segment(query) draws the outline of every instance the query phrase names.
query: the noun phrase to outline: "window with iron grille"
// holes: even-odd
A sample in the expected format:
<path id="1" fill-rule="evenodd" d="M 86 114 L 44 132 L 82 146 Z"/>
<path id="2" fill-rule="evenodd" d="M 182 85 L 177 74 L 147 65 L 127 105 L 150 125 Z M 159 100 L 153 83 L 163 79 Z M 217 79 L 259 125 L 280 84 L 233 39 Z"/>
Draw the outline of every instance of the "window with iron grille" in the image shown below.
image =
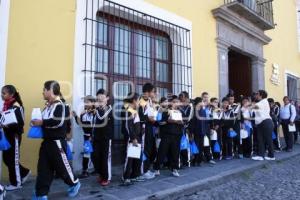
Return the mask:
<path id="1" fill-rule="evenodd" d="M 156 87 L 158 98 L 165 96 L 169 93 L 177 94 L 182 91 L 192 92 L 192 88 L 190 35 L 190 31 L 184 28 L 119 4 L 106 0 L 102 1 L 96 0 L 86 0 L 86 11 L 88 14 L 90 9 L 96 14 L 92 16 L 87 15 L 85 19 L 86 27 L 85 57 L 84 76 L 84 90 L 85 95 L 94 95 L 98 89 L 103 88 L 107 90 L 111 95 L 111 101 L 114 105 L 116 111 L 122 106 L 122 101 L 129 92 L 136 92 L 141 94 L 142 90 L 142 85 L 148 82 L 153 83 Z M 120 120 L 115 120 L 115 139 L 119 139 L 122 137 L 120 133 Z"/>

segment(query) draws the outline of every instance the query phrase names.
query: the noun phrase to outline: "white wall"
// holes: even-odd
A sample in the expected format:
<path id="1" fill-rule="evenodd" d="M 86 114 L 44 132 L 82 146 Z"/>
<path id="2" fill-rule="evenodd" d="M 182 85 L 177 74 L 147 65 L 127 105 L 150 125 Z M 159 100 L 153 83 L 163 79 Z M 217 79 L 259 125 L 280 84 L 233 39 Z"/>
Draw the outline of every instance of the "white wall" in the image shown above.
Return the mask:
<path id="1" fill-rule="evenodd" d="M 0 87 L 2 87 L 4 85 L 5 81 L 5 70 L 6 66 L 7 50 L 8 27 L 9 21 L 9 20 L 10 0 L 0 0 Z M 2 152 L 0 152 L 0 161 L 2 164 Z M 0 98 L 0 108 L 2 111 L 2 101 Z M 2 171 L 1 164 L 0 167 L 0 176 L 1 178 Z"/>

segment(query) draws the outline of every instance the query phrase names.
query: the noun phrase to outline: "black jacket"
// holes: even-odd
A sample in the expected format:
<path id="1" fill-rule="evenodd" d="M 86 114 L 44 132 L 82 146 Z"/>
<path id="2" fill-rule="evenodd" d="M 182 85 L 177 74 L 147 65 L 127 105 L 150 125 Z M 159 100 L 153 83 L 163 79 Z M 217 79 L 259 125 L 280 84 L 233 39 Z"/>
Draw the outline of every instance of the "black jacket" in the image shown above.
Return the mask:
<path id="1" fill-rule="evenodd" d="M 43 111 L 42 113 L 43 123 L 42 127 L 45 141 L 46 140 L 53 140 L 64 139 L 66 138 L 66 134 L 68 130 L 68 120 L 70 120 L 70 112 L 69 107 L 65 105 L 65 104 L 58 100 L 53 103 L 48 105 Z"/>
<path id="2" fill-rule="evenodd" d="M 126 136 L 124 137 L 129 138 L 130 142 L 131 141 L 135 139 L 136 139 L 140 142 L 142 137 L 141 126 L 141 124 L 138 113 L 133 110 L 129 109 L 127 109 L 124 114 L 125 114 L 125 122 L 124 124 L 126 132 Z"/>
<path id="3" fill-rule="evenodd" d="M 231 128 L 234 128 L 235 121 L 235 117 L 234 113 L 232 109 L 230 109 L 228 110 L 223 112 L 223 115 L 221 121 L 222 128 L 228 130 Z"/>
<path id="4" fill-rule="evenodd" d="M 24 131 L 24 108 L 20 106 L 16 101 L 12 106 L 7 109 L 11 110 L 9 109 L 14 109 L 15 117 L 16 115 L 17 123 L 15 124 L 11 124 L 6 127 L 3 128 L 4 132 L 7 137 L 12 136 L 14 136 L 14 134 L 18 134 L 21 135 Z"/>
<path id="5" fill-rule="evenodd" d="M 181 124 L 173 123 L 169 123 L 168 120 L 170 116 L 168 110 L 166 110 L 162 112 L 162 119 L 159 123 L 160 131 L 160 135 L 161 137 L 169 135 L 181 135 L 183 132 L 183 127 L 185 127 Z"/>
<path id="6" fill-rule="evenodd" d="M 112 108 L 109 104 L 109 106 L 105 106 L 104 108 L 97 108 L 95 112 L 94 122 L 93 137 L 95 141 L 99 140 L 108 139 L 112 139 L 113 137 L 114 126 L 113 123 L 113 113 Z"/>
<path id="7" fill-rule="evenodd" d="M 81 117 L 77 117 L 76 115 L 75 119 L 77 124 L 82 127 L 83 131 L 85 136 L 90 137 L 92 136 L 92 132 L 94 123 L 94 116 L 95 116 L 93 111 L 86 111 L 79 116 Z"/>

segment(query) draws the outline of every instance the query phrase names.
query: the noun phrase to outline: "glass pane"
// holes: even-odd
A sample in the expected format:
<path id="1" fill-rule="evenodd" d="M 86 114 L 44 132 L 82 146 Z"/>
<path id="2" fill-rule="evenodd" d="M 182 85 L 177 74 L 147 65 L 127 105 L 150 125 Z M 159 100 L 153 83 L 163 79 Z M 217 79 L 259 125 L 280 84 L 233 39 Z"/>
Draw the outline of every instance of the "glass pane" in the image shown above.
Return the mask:
<path id="1" fill-rule="evenodd" d="M 104 49 L 98 48 L 96 50 L 96 67 L 95 71 L 98 72 L 107 73 L 108 71 L 108 50 Z"/>
<path id="2" fill-rule="evenodd" d="M 142 95 L 142 87 L 144 86 L 140 85 L 136 85 L 135 88 L 135 93 L 139 93 L 137 94 Z"/>
<path id="3" fill-rule="evenodd" d="M 156 39 L 156 57 L 157 59 L 168 60 L 168 46 L 169 40 L 167 38 L 159 36 L 157 36 Z"/>
<path id="4" fill-rule="evenodd" d="M 103 19 L 99 17 L 97 19 L 97 33 L 96 42 L 97 44 L 106 45 L 108 44 L 108 29 L 107 20 Z"/>
<path id="5" fill-rule="evenodd" d="M 118 111 L 120 111 L 123 105 L 123 100 L 128 94 L 131 90 L 130 84 L 126 82 L 116 82 L 113 84 L 114 98 L 114 109 Z M 116 117 L 114 123 L 115 127 L 114 134 L 114 138 L 116 139 L 120 139 L 121 137 L 121 120 L 119 120 L 121 116 L 121 112 L 115 112 Z"/>
<path id="6" fill-rule="evenodd" d="M 158 62 L 156 62 L 157 69 L 155 70 L 157 70 L 156 73 L 156 80 L 159 81 L 164 82 L 168 82 L 168 74 L 169 76 L 168 69 L 168 65 L 164 63 Z"/>
<path id="7" fill-rule="evenodd" d="M 115 32 L 114 53 L 114 72 L 120 74 L 124 74 L 128 75 L 130 72 L 129 63 L 130 65 L 130 54 L 129 56 L 130 50 L 130 38 L 131 34 L 128 26 L 117 24 L 115 28 Z"/>
<path id="8" fill-rule="evenodd" d="M 99 79 L 95 79 L 95 94 L 99 89 L 103 89 L 107 90 L 107 80 Z"/>
<path id="9" fill-rule="evenodd" d="M 151 59 L 150 61 L 151 53 L 151 41 L 150 34 L 146 32 L 142 31 L 138 31 L 137 35 L 136 36 L 136 61 L 136 75 L 139 77 L 150 78 L 151 70 Z"/>
<path id="10" fill-rule="evenodd" d="M 158 100 L 162 97 L 167 97 L 168 93 L 168 89 L 166 88 L 157 87 L 157 96 Z"/>

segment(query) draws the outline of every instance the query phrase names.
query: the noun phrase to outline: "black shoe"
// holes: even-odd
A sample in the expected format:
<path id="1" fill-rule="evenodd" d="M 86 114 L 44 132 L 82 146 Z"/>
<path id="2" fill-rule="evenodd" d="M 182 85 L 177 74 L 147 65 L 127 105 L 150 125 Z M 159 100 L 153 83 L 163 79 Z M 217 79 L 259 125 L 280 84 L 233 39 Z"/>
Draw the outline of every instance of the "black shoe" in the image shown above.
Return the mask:
<path id="1" fill-rule="evenodd" d="M 96 171 L 94 171 L 89 174 L 93 176 L 98 176 L 98 172 Z"/>
<path id="2" fill-rule="evenodd" d="M 89 177 L 89 173 L 85 171 L 83 171 L 81 175 L 79 177 L 80 179 L 87 178 Z"/>
<path id="3" fill-rule="evenodd" d="M 287 149 L 287 152 L 292 152 L 294 150 L 291 149 Z"/>

